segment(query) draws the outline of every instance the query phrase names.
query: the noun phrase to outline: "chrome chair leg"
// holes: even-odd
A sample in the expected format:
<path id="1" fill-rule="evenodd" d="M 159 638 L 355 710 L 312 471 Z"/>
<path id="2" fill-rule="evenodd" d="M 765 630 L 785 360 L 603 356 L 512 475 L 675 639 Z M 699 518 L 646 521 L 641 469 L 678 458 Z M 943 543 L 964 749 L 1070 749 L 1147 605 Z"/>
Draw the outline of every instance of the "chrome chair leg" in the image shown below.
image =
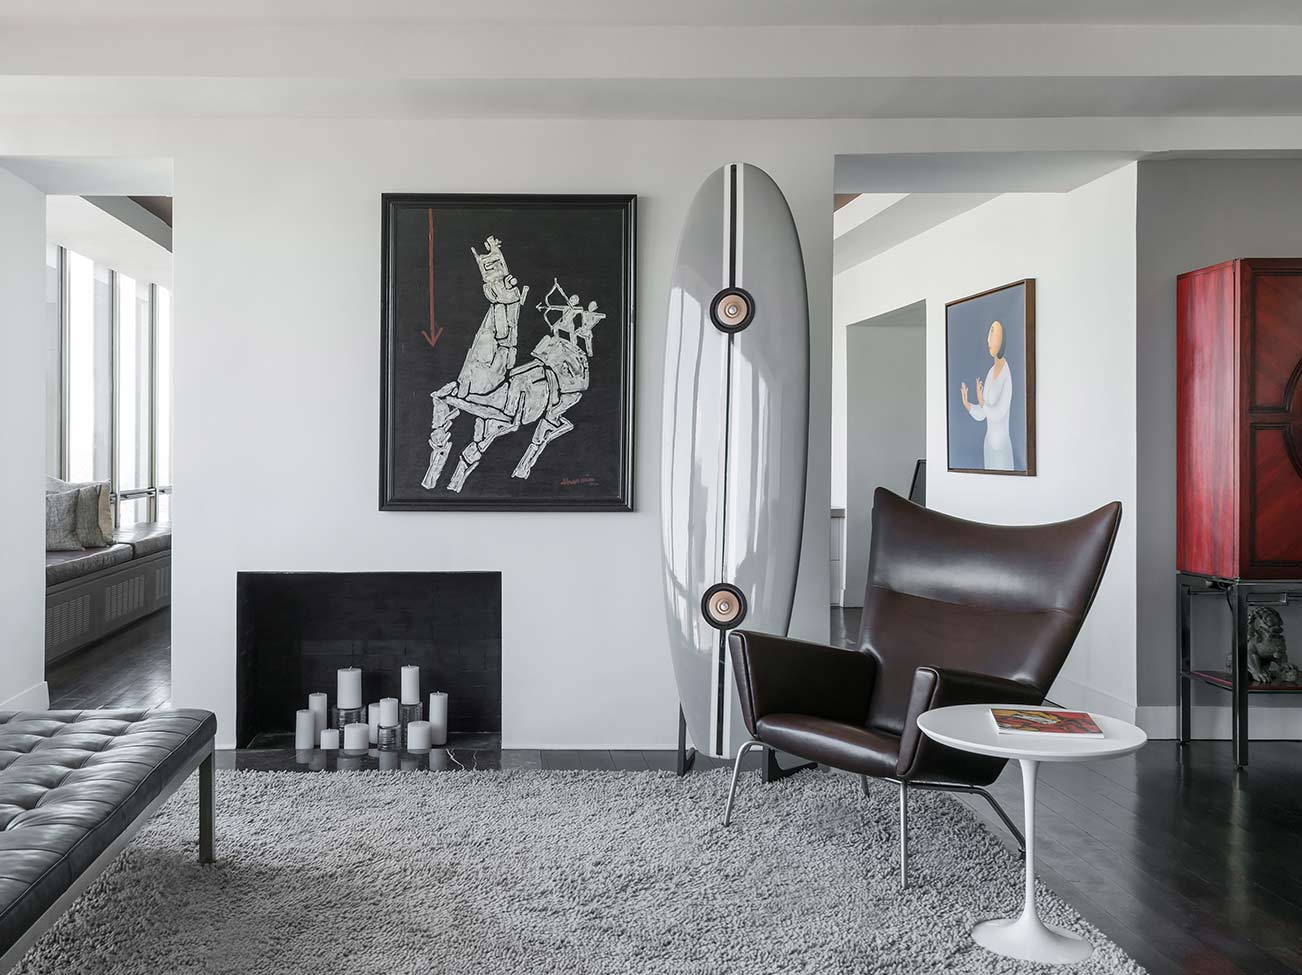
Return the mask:
<path id="1" fill-rule="evenodd" d="M 907 890 L 908 884 L 908 814 L 907 801 L 908 783 L 900 780 L 899 803 L 900 876 L 901 890 Z"/>
<path id="2" fill-rule="evenodd" d="M 862 786 L 863 795 L 867 796 L 870 794 L 869 783 L 869 779 L 867 775 L 860 775 Z"/>
<path id="3" fill-rule="evenodd" d="M 745 742 L 739 747 L 735 760 L 733 773 L 724 813 L 723 824 L 726 827 L 730 825 L 730 819 L 740 771 L 741 763 L 750 748 L 757 746 L 763 747 L 763 743 L 753 739 Z"/>

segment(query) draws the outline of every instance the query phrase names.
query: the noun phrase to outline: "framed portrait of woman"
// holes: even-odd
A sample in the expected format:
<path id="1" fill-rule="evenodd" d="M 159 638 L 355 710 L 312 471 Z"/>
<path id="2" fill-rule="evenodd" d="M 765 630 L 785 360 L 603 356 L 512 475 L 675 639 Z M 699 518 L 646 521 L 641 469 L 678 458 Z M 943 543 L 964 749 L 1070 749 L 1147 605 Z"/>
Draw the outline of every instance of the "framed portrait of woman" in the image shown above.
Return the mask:
<path id="1" fill-rule="evenodd" d="M 946 306 L 946 401 L 948 470 L 958 472 L 1035 476 L 1035 280 L 1028 278 L 950 302 Z"/>

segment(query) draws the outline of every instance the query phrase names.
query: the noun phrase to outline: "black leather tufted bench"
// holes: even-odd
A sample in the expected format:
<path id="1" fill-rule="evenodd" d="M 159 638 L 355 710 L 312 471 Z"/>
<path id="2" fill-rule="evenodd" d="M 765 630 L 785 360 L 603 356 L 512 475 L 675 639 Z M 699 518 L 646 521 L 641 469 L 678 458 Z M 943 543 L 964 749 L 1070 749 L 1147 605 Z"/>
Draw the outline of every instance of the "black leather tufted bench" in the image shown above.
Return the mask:
<path id="1" fill-rule="evenodd" d="M 0 712 L 0 972 L 6 972 L 116 856 L 154 812 L 196 768 L 200 769 L 199 855 L 203 863 L 213 860 L 213 746 L 217 720 L 211 712 L 196 710 L 101 710 L 89 711 Z"/>

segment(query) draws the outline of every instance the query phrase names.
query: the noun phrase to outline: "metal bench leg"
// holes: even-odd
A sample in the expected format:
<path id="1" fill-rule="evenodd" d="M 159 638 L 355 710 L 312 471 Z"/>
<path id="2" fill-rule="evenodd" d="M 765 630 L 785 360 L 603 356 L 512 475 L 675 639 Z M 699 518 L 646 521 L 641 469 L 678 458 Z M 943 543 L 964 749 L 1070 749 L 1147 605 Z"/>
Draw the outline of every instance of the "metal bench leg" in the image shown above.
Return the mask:
<path id="1" fill-rule="evenodd" d="M 206 864 L 214 862 L 214 811 L 215 757 L 211 750 L 201 764 L 199 770 L 199 861 Z"/>

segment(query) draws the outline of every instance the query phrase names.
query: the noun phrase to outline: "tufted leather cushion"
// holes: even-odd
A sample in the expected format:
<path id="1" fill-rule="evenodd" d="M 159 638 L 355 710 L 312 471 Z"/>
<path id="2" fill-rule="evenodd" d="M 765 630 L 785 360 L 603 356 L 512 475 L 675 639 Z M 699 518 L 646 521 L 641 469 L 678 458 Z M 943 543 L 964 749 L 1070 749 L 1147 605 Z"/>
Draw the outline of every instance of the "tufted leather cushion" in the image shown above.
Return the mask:
<path id="1" fill-rule="evenodd" d="M 131 546 L 124 544 L 115 544 L 109 547 L 62 552 L 46 552 L 46 585 L 51 586 L 97 572 L 132 560 Z"/>
<path id="2" fill-rule="evenodd" d="M 215 737 L 215 715 L 202 710 L 101 710 L 91 711 L 0 712 L 0 955 L 10 948 L 74 881 L 163 790 L 174 775 Z"/>

